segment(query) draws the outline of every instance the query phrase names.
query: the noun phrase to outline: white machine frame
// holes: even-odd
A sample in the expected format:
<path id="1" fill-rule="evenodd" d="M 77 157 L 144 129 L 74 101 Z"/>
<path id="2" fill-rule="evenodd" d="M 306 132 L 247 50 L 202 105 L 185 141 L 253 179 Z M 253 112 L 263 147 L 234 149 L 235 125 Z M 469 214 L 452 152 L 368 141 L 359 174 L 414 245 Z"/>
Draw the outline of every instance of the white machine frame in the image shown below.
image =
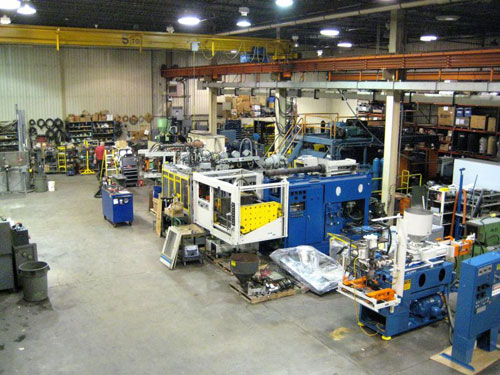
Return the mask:
<path id="1" fill-rule="evenodd" d="M 212 235 L 229 244 L 234 246 L 282 238 L 288 236 L 288 206 L 289 184 L 286 179 L 272 183 L 263 183 L 263 174 L 243 169 L 203 172 L 193 174 L 193 222 L 208 230 Z M 254 191 L 259 197 L 263 197 L 263 191 L 271 189 L 280 189 L 280 202 L 282 206 L 282 216 L 257 229 L 245 234 L 241 234 L 241 218 L 240 214 L 242 193 Z M 215 190 L 221 190 L 228 193 L 235 208 L 234 213 L 234 224 L 230 230 L 214 222 L 214 216 Z M 210 201 L 199 197 L 200 183 L 210 187 Z M 244 179 L 256 184 L 243 186 L 229 182 L 240 179 Z"/>

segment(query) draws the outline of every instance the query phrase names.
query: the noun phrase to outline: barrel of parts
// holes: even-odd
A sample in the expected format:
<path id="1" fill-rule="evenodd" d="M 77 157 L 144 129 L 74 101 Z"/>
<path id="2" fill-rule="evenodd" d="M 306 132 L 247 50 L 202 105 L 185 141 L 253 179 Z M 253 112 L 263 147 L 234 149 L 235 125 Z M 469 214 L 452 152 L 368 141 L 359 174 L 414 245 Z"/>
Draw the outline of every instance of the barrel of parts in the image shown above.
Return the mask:
<path id="1" fill-rule="evenodd" d="M 22 279 L 23 291 L 24 300 L 31 302 L 39 302 L 48 298 L 48 291 L 47 274 L 50 269 L 49 265 L 45 262 L 39 261 L 32 261 L 21 264 L 19 267 L 20 274 Z"/>

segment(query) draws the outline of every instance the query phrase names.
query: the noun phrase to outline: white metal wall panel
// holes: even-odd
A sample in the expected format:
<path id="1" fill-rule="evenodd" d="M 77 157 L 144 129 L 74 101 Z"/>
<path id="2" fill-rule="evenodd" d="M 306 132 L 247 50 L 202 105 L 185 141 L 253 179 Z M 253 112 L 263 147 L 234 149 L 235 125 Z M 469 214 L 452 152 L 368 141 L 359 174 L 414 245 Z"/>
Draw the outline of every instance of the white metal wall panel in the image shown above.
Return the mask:
<path id="1" fill-rule="evenodd" d="M 117 49 L 104 49 L 73 48 L 62 50 L 66 113 L 80 113 L 83 109 L 92 113 L 102 110 L 108 110 L 112 113 L 140 116 L 147 112 L 152 112 L 152 96 L 151 51 L 136 51 Z"/>
<path id="2" fill-rule="evenodd" d="M 37 118 L 59 117 L 62 115 L 61 80 L 59 66 L 59 56 L 55 48 L 7 45 L 0 45 L 0 120 L 12 120 L 15 115 L 15 104 L 25 111 L 26 119 Z"/>

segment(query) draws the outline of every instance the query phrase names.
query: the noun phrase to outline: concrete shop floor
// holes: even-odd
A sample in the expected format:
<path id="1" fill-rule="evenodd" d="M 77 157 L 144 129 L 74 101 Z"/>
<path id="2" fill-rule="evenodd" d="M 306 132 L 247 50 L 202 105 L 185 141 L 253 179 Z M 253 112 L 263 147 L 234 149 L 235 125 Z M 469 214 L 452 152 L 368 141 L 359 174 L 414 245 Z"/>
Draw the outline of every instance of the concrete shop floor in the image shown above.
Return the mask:
<path id="1" fill-rule="evenodd" d="M 448 346 L 447 327 L 444 322 L 408 333 L 387 342 L 363 334 L 356 324 L 353 302 L 335 292 L 322 297 L 309 293 L 251 306 L 229 289 L 228 284 L 233 278 L 210 264 L 180 266 L 171 272 L 159 262 L 159 253 L 163 241 L 155 235 L 147 205 L 148 188 L 134 188 L 135 221 L 132 226 L 113 227 L 103 219 L 100 200 L 92 198 L 97 186 L 94 176 L 69 177 L 58 175 L 49 177 L 56 181 L 56 193 L 29 193 L 26 198 L 12 197 L 0 200 L 0 214 L 22 222 L 28 227 L 32 242 L 38 243 L 39 259 L 49 262 L 49 301 L 36 305 L 25 303 L 21 294 L 0 293 L 0 374 L 121 374 L 260 374 L 273 375 L 296 374 L 455 374 L 451 370 L 432 361 L 428 358 Z M 499 374 L 500 367 L 498 362 L 483 374 Z"/>

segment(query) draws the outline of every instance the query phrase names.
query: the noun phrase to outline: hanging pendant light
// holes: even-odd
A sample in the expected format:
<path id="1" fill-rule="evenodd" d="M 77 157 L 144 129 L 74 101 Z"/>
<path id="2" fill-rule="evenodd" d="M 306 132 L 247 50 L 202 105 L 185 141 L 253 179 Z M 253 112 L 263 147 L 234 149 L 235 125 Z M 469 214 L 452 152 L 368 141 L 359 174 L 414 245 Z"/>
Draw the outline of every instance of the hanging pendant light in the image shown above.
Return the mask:
<path id="1" fill-rule="evenodd" d="M 31 15 L 36 13 L 36 9 L 35 8 L 29 0 L 24 0 L 22 1 L 21 2 L 21 6 L 17 9 L 17 13 L 24 15 Z"/>
<path id="2" fill-rule="evenodd" d="M 21 4 L 21 1 L 17 0 L 0 0 L 0 9 L 5 10 L 14 10 L 19 8 Z"/>

